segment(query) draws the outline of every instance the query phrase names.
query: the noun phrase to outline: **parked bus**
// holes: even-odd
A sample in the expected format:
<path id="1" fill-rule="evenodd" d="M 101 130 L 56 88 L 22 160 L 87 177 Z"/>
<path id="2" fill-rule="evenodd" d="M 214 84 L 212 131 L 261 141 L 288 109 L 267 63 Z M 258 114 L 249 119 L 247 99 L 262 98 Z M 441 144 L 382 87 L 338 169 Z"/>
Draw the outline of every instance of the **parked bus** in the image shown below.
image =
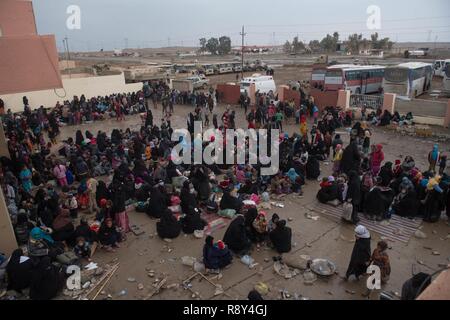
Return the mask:
<path id="1" fill-rule="evenodd" d="M 323 64 L 322 65 L 316 64 L 318 65 L 313 65 L 312 70 L 310 83 L 311 87 L 316 88 L 322 90 L 324 86 L 325 79 L 325 75 L 327 70 L 327 66 Z"/>
<path id="2" fill-rule="evenodd" d="M 232 65 L 229 63 L 224 63 L 219 65 L 219 73 L 221 74 L 228 73 L 232 73 L 233 71 Z"/>
<path id="3" fill-rule="evenodd" d="M 404 63 L 394 66 L 386 67 L 384 75 L 383 86 L 383 91 L 387 93 L 394 93 L 401 97 L 412 98 L 419 96 L 430 89 L 433 76 L 433 65 L 429 63 L 415 62 L 411 62 L 409 63 Z"/>
<path id="4" fill-rule="evenodd" d="M 361 94 L 378 93 L 382 92 L 382 85 L 385 67 L 381 66 L 340 65 L 336 65 L 328 67 L 325 77 L 324 91 L 350 90 L 352 93 Z"/>
<path id="5" fill-rule="evenodd" d="M 202 67 L 204 71 L 204 74 L 207 75 L 213 75 L 217 73 L 216 68 L 213 64 L 204 64 Z"/>
<path id="6" fill-rule="evenodd" d="M 240 62 L 238 63 L 233 63 L 232 65 L 234 73 L 235 72 L 241 72 L 242 70 L 242 66 Z"/>

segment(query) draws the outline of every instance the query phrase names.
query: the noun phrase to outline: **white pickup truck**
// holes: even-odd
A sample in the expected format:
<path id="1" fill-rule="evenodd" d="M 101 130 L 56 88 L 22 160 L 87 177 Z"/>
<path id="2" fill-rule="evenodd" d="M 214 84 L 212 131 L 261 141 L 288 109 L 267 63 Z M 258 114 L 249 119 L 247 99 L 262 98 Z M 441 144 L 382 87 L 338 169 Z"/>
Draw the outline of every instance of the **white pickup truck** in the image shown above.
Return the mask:
<path id="1" fill-rule="evenodd" d="M 189 77 L 185 80 L 191 81 L 193 85 L 193 89 L 207 89 L 209 85 L 209 79 L 207 79 L 203 77 L 195 76 L 191 76 L 193 77 Z"/>

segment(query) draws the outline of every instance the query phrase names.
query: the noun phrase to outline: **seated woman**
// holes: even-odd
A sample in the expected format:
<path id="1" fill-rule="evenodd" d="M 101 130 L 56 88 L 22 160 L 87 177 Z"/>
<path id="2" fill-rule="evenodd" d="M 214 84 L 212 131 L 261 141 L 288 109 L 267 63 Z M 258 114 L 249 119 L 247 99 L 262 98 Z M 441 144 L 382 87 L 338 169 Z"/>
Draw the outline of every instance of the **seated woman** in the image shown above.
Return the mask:
<path id="1" fill-rule="evenodd" d="M 276 224 L 276 228 L 269 233 L 269 237 L 272 244 L 275 249 L 278 253 L 286 253 L 291 250 L 292 232 L 291 228 L 287 227 L 285 220 L 279 220 Z"/>
<path id="2" fill-rule="evenodd" d="M 364 203 L 363 212 L 367 214 L 367 218 L 372 220 L 382 221 L 389 209 L 390 204 L 391 204 L 394 197 L 394 192 L 389 188 L 381 186 L 382 182 L 381 178 L 377 177 L 376 185 L 367 193 L 366 198 Z"/>
<path id="3" fill-rule="evenodd" d="M 324 203 L 335 200 L 338 200 L 338 187 L 333 176 L 329 176 L 326 182 L 321 183 L 321 188 L 318 192 L 316 196 L 319 202 Z"/>
<path id="4" fill-rule="evenodd" d="M 181 189 L 180 199 L 181 201 L 180 205 L 181 207 L 182 213 L 186 214 L 190 212 L 193 208 L 197 208 L 198 203 L 196 198 L 194 186 L 193 187 L 192 183 L 188 180 L 183 183 L 183 187 Z"/>
<path id="5" fill-rule="evenodd" d="M 409 188 L 404 185 L 400 190 L 400 192 L 394 199 L 391 205 L 394 213 L 400 216 L 405 217 L 409 217 L 411 218 L 416 216 L 417 214 L 418 203 L 416 194 L 415 190 Z"/>
<path id="6" fill-rule="evenodd" d="M 245 222 L 244 216 L 239 214 L 234 219 L 230 224 L 227 229 L 224 235 L 223 240 L 224 242 L 229 248 L 232 252 L 238 255 L 242 255 L 246 254 L 249 250 L 251 245 L 251 242 L 247 235 L 246 231 Z"/>
<path id="7" fill-rule="evenodd" d="M 61 241 L 67 245 L 73 245 L 75 241 L 74 233 L 74 229 L 75 229 L 70 216 L 70 211 L 66 209 L 61 209 L 60 213 L 56 217 L 53 222 L 53 229 L 52 238 L 57 241 Z"/>
<path id="8" fill-rule="evenodd" d="M 205 240 L 205 244 L 203 248 L 203 261 L 205 268 L 216 271 L 224 268 L 232 262 L 232 255 L 229 249 L 225 245 L 222 241 L 218 241 L 218 243 L 214 244 L 214 238 L 211 236 L 207 236 Z"/>
<path id="9" fill-rule="evenodd" d="M 310 155 L 308 158 L 308 160 L 306 166 L 306 178 L 312 180 L 313 180 L 317 179 L 320 175 L 320 165 L 318 160 L 316 156 Z"/>
<path id="10" fill-rule="evenodd" d="M 190 209 L 186 215 L 182 218 L 181 217 L 182 231 L 186 234 L 191 234 L 195 232 L 193 231 L 199 230 L 203 230 L 207 224 L 206 221 L 201 218 L 199 209 L 195 208 L 190 208 Z"/>
<path id="11" fill-rule="evenodd" d="M 55 298 L 63 284 L 63 277 L 62 273 L 58 270 L 56 266 L 52 265 L 49 257 L 45 257 L 41 259 L 37 267 L 32 274 L 30 289 L 30 298 L 33 300 L 49 300 Z"/>
<path id="12" fill-rule="evenodd" d="M 238 212 L 240 211 L 243 205 L 242 201 L 235 196 L 231 194 L 233 192 L 228 188 L 224 190 L 223 196 L 220 202 L 220 209 L 223 210 L 228 209 L 232 209 Z"/>
<path id="13" fill-rule="evenodd" d="M 158 236 L 163 239 L 172 239 L 178 237 L 181 232 L 182 226 L 181 224 L 172 213 L 170 210 L 166 210 L 164 214 L 161 216 L 160 220 L 156 225 Z"/>
<path id="14" fill-rule="evenodd" d="M 301 177 L 295 170 L 294 168 L 290 168 L 288 172 L 286 174 L 289 179 L 291 183 L 291 188 L 293 192 L 296 192 L 301 193 L 301 183 L 302 185 Z"/>
<path id="15" fill-rule="evenodd" d="M 26 213 L 21 213 L 19 210 L 19 213 L 17 217 L 17 222 L 14 228 L 14 230 L 18 244 L 22 245 L 27 244 L 30 231 L 32 230 L 34 226 L 29 220 Z"/>
<path id="16" fill-rule="evenodd" d="M 10 259 L 6 267 L 6 272 L 8 279 L 8 290 L 14 290 L 19 293 L 21 293 L 23 289 L 29 288 L 31 281 L 33 266 L 32 260 L 27 257 L 23 255 L 23 249 L 16 249 L 12 254 Z"/>
<path id="17" fill-rule="evenodd" d="M 64 252 L 63 246 L 59 243 L 55 242 L 49 233 L 38 227 L 36 227 L 31 230 L 29 239 L 27 247 L 28 249 L 28 255 L 30 258 L 39 259 L 43 257 L 48 256 L 52 259 L 56 259 L 56 256 Z"/>
<path id="18" fill-rule="evenodd" d="M 389 186 L 389 185 L 394 178 L 394 174 L 392 166 L 393 166 L 393 163 L 391 162 L 386 162 L 381 168 L 379 174 L 378 174 L 381 179 L 381 185 L 385 187 Z"/>
<path id="19" fill-rule="evenodd" d="M 258 214 L 257 208 L 253 207 L 250 207 L 245 213 L 244 217 L 245 221 L 245 225 L 247 236 L 252 242 L 256 241 L 256 231 L 253 225 L 254 220 L 257 218 Z"/>
<path id="20" fill-rule="evenodd" d="M 160 218 L 164 213 L 167 209 L 167 199 L 163 193 L 161 191 L 159 187 L 159 183 L 151 189 L 149 203 L 147 209 L 147 215 L 154 218 Z"/>
<path id="21" fill-rule="evenodd" d="M 116 247 L 120 247 L 119 243 L 121 240 L 121 236 L 114 225 L 113 224 L 113 220 L 110 218 L 106 218 L 102 224 L 98 232 L 98 235 L 100 242 L 104 247 L 107 251 L 114 251 L 115 246 Z"/>
<path id="22" fill-rule="evenodd" d="M 247 195 L 256 194 L 258 193 L 258 189 L 256 184 L 251 181 L 250 179 L 246 179 L 244 185 L 242 185 L 238 191 L 239 194 L 242 195 Z"/>

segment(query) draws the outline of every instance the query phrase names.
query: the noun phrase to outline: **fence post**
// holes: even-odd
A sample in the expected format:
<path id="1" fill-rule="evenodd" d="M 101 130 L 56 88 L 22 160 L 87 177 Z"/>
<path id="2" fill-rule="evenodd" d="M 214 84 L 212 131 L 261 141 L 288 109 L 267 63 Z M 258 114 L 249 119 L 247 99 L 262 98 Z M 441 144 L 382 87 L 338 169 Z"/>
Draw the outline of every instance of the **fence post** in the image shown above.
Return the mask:
<path id="1" fill-rule="evenodd" d="M 382 111 L 387 110 L 392 114 L 395 112 L 395 106 L 396 98 L 396 94 L 390 93 L 385 93 L 383 99 Z"/>
<path id="2" fill-rule="evenodd" d="M 340 107 L 346 110 L 349 108 L 350 108 L 350 98 L 351 94 L 349 90 L 339 90 L 338 95 L 337 103 L 337 107 Z"/>

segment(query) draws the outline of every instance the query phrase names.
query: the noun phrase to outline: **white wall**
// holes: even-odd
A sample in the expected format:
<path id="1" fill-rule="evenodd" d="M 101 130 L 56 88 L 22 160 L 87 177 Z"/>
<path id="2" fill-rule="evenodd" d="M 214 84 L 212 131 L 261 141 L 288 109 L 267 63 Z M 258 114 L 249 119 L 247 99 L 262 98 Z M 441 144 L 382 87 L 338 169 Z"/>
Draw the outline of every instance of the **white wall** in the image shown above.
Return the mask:
<path id="1" fill-rule="evenodd" d="M 61 104 L 64 100 L 72 100 L 74 95 L 80 96 L 83 94 L 88 98 L 96 96 L 103 96 L 115 93 L 125 93 L 142 90 L 142 83 L 125 84 L 124 73 L 117 75 L 63 79 L 63 89 L 35 91 L 0 96 L 5 103 L 5 111 L 10 109 L 14 112 L 23 111 L 23 106 L 22 97 L 27 95 L 31 108 L 37 108 L 42 105 L 45 107 L 54 107 L 58 100 Z"/>

